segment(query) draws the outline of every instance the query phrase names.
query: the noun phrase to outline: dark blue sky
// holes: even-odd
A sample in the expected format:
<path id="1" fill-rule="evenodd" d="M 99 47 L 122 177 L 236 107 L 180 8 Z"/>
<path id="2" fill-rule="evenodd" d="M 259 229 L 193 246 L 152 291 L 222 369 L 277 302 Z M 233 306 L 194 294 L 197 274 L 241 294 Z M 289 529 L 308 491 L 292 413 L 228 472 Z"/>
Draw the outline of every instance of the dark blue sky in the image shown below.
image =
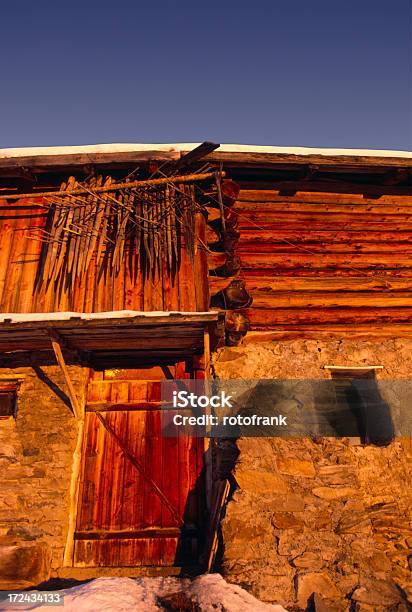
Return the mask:
<path id="1" fill-rule="evenodd" d="M 113 142 L 185 142 L 211 140 L 218 142 L 301 146 L 410 149 L 412 138 L 411 81 L 411 0 L 109 0 L 3 0 L 0 5 L 0 147 L 85 144 Z"/>

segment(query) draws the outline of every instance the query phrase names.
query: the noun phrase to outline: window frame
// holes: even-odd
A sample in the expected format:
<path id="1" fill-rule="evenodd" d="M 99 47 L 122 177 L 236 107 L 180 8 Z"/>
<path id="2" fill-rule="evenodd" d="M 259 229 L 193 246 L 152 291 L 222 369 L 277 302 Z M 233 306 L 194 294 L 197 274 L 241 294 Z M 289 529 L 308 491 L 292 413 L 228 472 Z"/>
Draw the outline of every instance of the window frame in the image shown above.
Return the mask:
<path id="1" fill-rule="evenodd" d="M 358 379 L 358 380 L 370 378 L 371 379 L 377 380 L 376 373 L 384 369 L 384 366 L 380 365 L 355 366 L 347 365 L 343 366 L 335 365 L 326 365 L 322 368 L 328 371 L 330 379 L 337 383 L 346 379 Z M 348 437 L 351 446 L 380 446 L 369 440 L 368 424 L 366 420 L 364 423 L 365 432 L 365 436 Z"/>
<path id="2" fill-rule="evenodd" d="M 4 377 L 0 376 L 0 395 L 12 395 L 12 411 L 8 414 L 6 413 L 2 414 L 0 409 L 0 421 L 13 419 L 14 421 L 17 417 L 18 403 L 18 395 L 19 391 L 23 378 L 21 377 Z"/>

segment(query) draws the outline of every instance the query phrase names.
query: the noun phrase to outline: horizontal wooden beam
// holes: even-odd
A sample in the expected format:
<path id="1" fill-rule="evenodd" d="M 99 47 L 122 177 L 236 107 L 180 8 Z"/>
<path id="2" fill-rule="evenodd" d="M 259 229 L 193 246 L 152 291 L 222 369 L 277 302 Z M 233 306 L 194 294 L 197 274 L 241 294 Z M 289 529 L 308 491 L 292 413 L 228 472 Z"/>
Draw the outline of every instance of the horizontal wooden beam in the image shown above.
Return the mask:
<path id="1" fill-rule="evenodd" d="M 160 410 L 167 406 L 166 403 L 158 401 L 132 401 L 130 402 L 115 403 L 113 402 L 88 402 L 85 408 L 86 412 L 98 412 L 121 411 L 137 411 Z"/>
<path id="2" fill-rule="evenodd" d="M 236 249 L 238 255 L 246 254 L 271 253 L 301 253 L 303 252 L 317 254 L 347 253 L 353 255 L 361 253 L 396 253 L 407 255 L 412 255 L 412 242 L 401 242 L 387 243 L 382 241 L 378 242 L 342 242 L 330 243 L 312 242 L 294 244 L 292 240 L 278 241 L 276 236 L 261 235 L 247 236 L 243 234 L 242 239 Z"/>
<path id="3" fill-rule="evenodd" d="M 275 210 L 268 206 L 266 210 L 252 209 L 251 208 L 245 209 L 239 214 L 239 227 L 248 226 L 251 220 L 258 224 L 264 217 L 264 224 L 268 223 L 272 224 L 277 223 L 279 227 L 292 223 L 296 226 L 300 224 L 329 224 L 336 226 L 336 224 L 354 223 L 359 224 L 363 222 L 365 223 L 382 224 L 395 223 L 399 225 L 405 224 L 406 228 L 412 224 L 412 207 L 405 213 L 400 213 L 396 212 L 391 214 L 378 212 L 354 212 L 350 211 L 344 212 L 329 212 L 319 209 L 313 212 L 302 208 L 300 211 L 286 210 L 280 211 Z"/>
<path id="4" fill-rule="evenodd" d="M 363 183 L 345 180 L 334 180 L 323 178 L 317 178 L 311 181 L 275 179 L 269 180 L 261 179 L 256 176 L 252 177 L 247 177 L 242 174 L 242 169 L 236 172 L 231 171 L 230 166 L 225 166 L 228 170 L 233 178 L 238 182 L 243 189 L 271 189 L 282 192 L 283 195 L 291 196 L 295 195 L 299 192 L 306 191 L 347 194 L 359 194 L 369 198 L 376 198 L 385 197 L 389 195 L 400 196 L 410 196 L 410 186 L 387 185 L 368 182 Z"/>
<path id="5" fill-rule="evenodd" d="M 322 269 L 327 268 L 331 269 L 330 276 L 336 272 L 331 270 L 335 268 L 376 269 L 407 268 L 412 270 L 412 254 L 402 253 L 381 252 L 373 253 L 319 253 L 311 254 L 303 249 L 299 252 L 281 252 L 249 253 L 241 255 L 241 269 L 244 276 L 249 269 L 273 270 L 274 274 L 277 269 L 292 270 L 296 268 Z M 214 268 L 223 264 L 225 260 L 225 254 L 209 254 L 209 268 Z"/>
<path id="6" fill-rule="evenodd" d="M 252 330 L 258 330 L 270 328 L 285 329 L 300 329 L 302 325 L 311 326 L 321 324 L 362 324 L 369 323 L 379 327 L 383 324 L 401 323 L 409 325 L 412 332 L 412 308 L 405 308 L 343 307 L 333 307 L 329 308 L 252 308 L 245 312 L 250 320 Z"/>
<path id="7" fill-rule="evenodd" d="M 319 191 L 321 192 L 302 190 L 293 195 L 286 196 L 280 193 L 277 188 L 264 189 L 254 188 L 248 189 L 242 188 L 238 195 L 236 207 L 240 206 L 244 203 L 248 202 L 253 203 L 266 203 L 308 205 L 326 205 L 337 206 L 346 205 L 350 206 L 363 205 L 377 206 L 394 205 L 406 206 L 411 204 L 411 192 L 406 196 L 399 196 L 391 194 L 382 195 L 379 199 L 366 197 L 364 194 L 344 193 L 329 191 L 331 192 Z"/>
<path id="8" fill-rule="evenodd" d="M 20 328 L 35 329 L 33 328 L 44 329 L 49 328 L 58 330 L 59 333 L 66 328 L 70 331 L 75 329 L 82 328 L 87 332 L 93 329 L 105 328 L 109 330 L 116 328 L 122 328 L 135 329 L 163 327 L 173 329 L 177 326 L 182 325 L 188 330 L 191 326 L 201 329 L 209 323 L 215 322 L 220 316 L 216 313 L 212 312 L 196 313 L 185 313 L 173 312 L 154 316 L 141 313 L 132 316 L 85 319 L 81 315 L 59 320 L 55 318 L 51 318 L 43 320 L 30 319 L 29 313 L 26 320 L 21 321 L 10 319 L 5 319 L 0 322 L 0 328 L 2 330 L 11 328 L 16 329 Z"/>
<path id="9" fill-rule="evenodd" d="M 151 179 L 118 183 L 113 183 L 109 186 L 97 187 L 84 189 L 80 188 L 72 190 L 36 192 L 4 195 L 0 195 L 0 200 L 17 200 L 30 198 L 57 197 L 64 197 L 85 194 L 106 193 L 121 190 L 133 189 L 146 186 L 148 187 L 173 183 L 184 183 L 201 181 L 215 178 L 215 173 L 202 173 Z"/>
<path id="10" fill-rule="evenodd" d="M 381 294 L 363 291 L 355 292 L 330 293 L 292 292 L 280 292 L 260 290 L 253 292 L 253 308 L 331 308 L 348 306 L 349 307 L 366 307 L 383 308 L 404 307 L 411 308 L 411 318 L 412 316 L 412 292 L 396 292 Z"/>
<path id="11" fill-rule="evenodd" d="M 163 363 L 168 365 L 192 356 L 201 352 L 201 350 L 183 352 L 175 349 L 148 351 L 143 350 L 137 351 L 101 351 L 89 354 L 86 365 L 98 370 L 112 368 L 136 368 L 139 363 L 141 367 L 146 367 L 149 365 L 155 366 Z M 6 353 L 3 347 L 0 351 L 0 367 L 31 367 L 34 365 L 42 366 L 47 365 L 55 365 L 56 361 L 55 355 L 51 346 L 49 350 L 40 351 L 36 349 L 12 352 L 14 347 L 11 345 Z M 78 365 L 78 360 L 70 357 L 69 354 L 65 354 L 65 358 L 66 364 L 74 364 Z"/>
<path id="12" fill-rule="evenodd" d="M 323 293 L 330 292 L 334 294 L 338 292 L 378 292 L 383 295 L 389 292 L 394 293 L 412 291 L 412 273 L 410 278 L 389 277 L 379 278 L 359 276 L 351 277 L 332 276 L 324 277 L 313 276 L 307 277 L 283 276 L 265 276 L 257 277 L 246 275 L 245 279 L 248 290 L 254 295 L 262 291 L 278 292 Z M 227 286 L 229 279 L 214 277 L 209 277 L 209 282 L 212 294 Z"/>
<path id="13" fill-rule="evenodd" d="M 326 165 L 347 166 L 352 166 L 355 170 L 358 166 L 379 167 L 393 167 L 412 168 L 412 159 L 405 156 L 405 158 L 399 157 L 388 157 L 357 155 L 337 155 L 317 154 L 299 155 L 287 153 L 243 152 L 225 152 L 215 151 L 206 157 L 205 160 L 209 161 L 240 165 L 244 164 L 257 166 L 261 165 L 268 166 L 275 164 L 293 163 L 294 164 L 316 164 L 320 166 Z"/>
<path id="14" fill-rule="evenodd" d="M 295 219 L 281 221 L 267 220 L 261 215 L 250 215 L 239 218 L 239 223 L 238 228 L 242 234 L 244 230 L 255 230 L 259 228 L 264 231 L 281 232 L 285 231 L 305 234 L 309 236 L 314 232 L 322 231 L 345 232 L 351 231 L 362 232 L 409 232 L 411 227 L 411 222 L 399 221 L 385 221 L 372 218 L 358 220 L 360 219 L 352 217 L 348 221 L 330 222 L 324 217 L 320 217 L 315 220 L 308 218 L 304 221 Z"/>
<path id="15" fill-rule="evenodd" d="M 274 276 L 282 277 L 287 276 L 296 278 L 307 277 L 311 277 L 328 278 L 332 276 L 339 278 L 346 278 L 363 276 L 365 279 L 370 277 L 383 282 L 389 279 L 396 278 L 412 278 L 412 268 L 400 268 L 394 267 L 390 268 L 348 267 L 335 267 L 315 268 L 303 267 L 287 268 L 277 267 Z M 266 277 L 271 274 L 270 270 L 256 267 L 247 269 L 242 272 L 242 277 L 247 280 L 251 278 L 259 278 Z"/>
<path id="16" fill-rule="evenodd" d="M 277 165 L 281 167 L 289 165 L 289 167 L 305 165 L 311 165 L 344 167 L 356 169 L 361 167 L 384 169 L 412 167 L 412 160 L 405 152 L 405 157 L 396 157 L 382 156 L 321 154 L 317 153 L 300 155 L 291 153 L 257 152 L 227 152 L 214 150 L 205 157 L 206 161 L 217 163 L 221 162 L 237 166 L 259 166 L 272 167 Z M 153 147 L 153 150 L 115 152 L 117 151 L 34 155 L 14 157 L 8 157 L 0 159 L 0 168 L 11 168 L 48 169 L 66 166 L 79 166 L 146 163 L 152 161 L 164 161 L 177 160 L 183 155 L 181 151 L 162 151 Z"/>
<path id="17" fill-rule="evenodd" d="M 88 153 L 40 155 L 0 158 L 0 169 L 11 168 L 30 168 L 31 170 L 44 169 L 48 170 L 52 168 L 68 167 L 79 167 L 87 165 L 130 164 L 146 163 L 152 161 L 169 161 L 178 160 L 181 155 L 179 151 L 165 151 L 154 150 L 150 151 L 111 152 L 101 153 Z"/>
<path id="18" fill-rule="evenodd" d="M 137 530 L 108 531 L 79 531 L 75 532 L 74 537 L 75 540 L 107 540 L 138 539 L 169 538 L 192 537 L 197 537 L 198 533 L 197 529 L 183 526 L 182 528 L 166 527 L 161 527 L 141 529 Z"/>
<path id="19" fill-rule="evenodd" d="M 259 202 L 237 201 L 234 211 L 239 217 L 255 213 L 276 215 L 280 215 L 286 219 L 297 213 L 308 215 L 324 215 L 329 219 L 335 219 L 337 215 L 391 215 L 412 215 L 412 197 L 410 198 L 405 198 L 406 202 L 402 204 L 376 204 L 363 204 L 333 204 L 302 202 L 295 203 L 286 201 L 280 202 Z"/>
<path id="20" fill-rule="evenodd" d="M 240 244 L 253 241 L 257 237 L 261 237 L 262 241 L 268 240 L 282 242 L 288 241 L 294 244 L 301 244 L 318 242 L 319 243 L 372 243 L 412 243 L 412 228 L 406 228 L 402 231 L 388 231 L 384 229 L 377 231 L 370 230 L 367 226 L 362 230 L 327 228 L 315 230 L 310 226 L 305 232 L 303 228 L 292 230 L 286 230 L 282 227 L 266 229 L 263 223 L 263 230 L 258 227 L 254 226 L 242 229 L 241 240 Z"/>

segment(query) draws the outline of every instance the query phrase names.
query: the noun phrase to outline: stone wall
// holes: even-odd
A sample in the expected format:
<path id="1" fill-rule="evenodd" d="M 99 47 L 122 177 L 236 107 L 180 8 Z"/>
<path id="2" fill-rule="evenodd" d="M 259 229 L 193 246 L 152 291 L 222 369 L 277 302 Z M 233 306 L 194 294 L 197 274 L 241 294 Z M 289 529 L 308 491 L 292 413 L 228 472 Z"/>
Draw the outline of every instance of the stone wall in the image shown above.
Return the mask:
<path id="1" fill-rule="evenodd" d="M 69 496 L 73 457 L 77 436 L 77 423 L 66 404 L 64 395 L 67 391 L 60 370 L 56 365 L 34 370 L 30 368 L 0 369 L 0 378 L 11 374 L 22 376 L 24 380 L 19 390 L 17 418 L 0 419 L 0 588 L 22 588 L 31 584 L 36 584 L 54 575 L 62 564 L 69 520 Z M 80 396 L 84 385 L 84 370 L 78 367 L 69 367 L 69 371 Z"/>
<path id="2" fill-rule="evenodd" d="M 237 441 L 239 454 L 234 473 L 236 489 L 228 504 L 222 526 L 223 551 L 222 568 L 227 579 L 247 588 L 262 601 L 281 603 L 289 609 L 344 610 L 375 611 L 382 610 L 407 610 L 412 601 L 412 462 L 398 439 L 387 447 L 352 445 L 349 439 L 318 439 L 244 438 Z M 215 375 L 224 378 L 328 378 L 322 365 L 384 365 L 377 378 L 409 378 L 412 373 L 412 340 L 394 339 L 378 342 L 340 340 L 316 341 L 295 340 L 254 344 L 252 334 L 247 337 L 250 344 L 221 350 L 214 358 Z"/>

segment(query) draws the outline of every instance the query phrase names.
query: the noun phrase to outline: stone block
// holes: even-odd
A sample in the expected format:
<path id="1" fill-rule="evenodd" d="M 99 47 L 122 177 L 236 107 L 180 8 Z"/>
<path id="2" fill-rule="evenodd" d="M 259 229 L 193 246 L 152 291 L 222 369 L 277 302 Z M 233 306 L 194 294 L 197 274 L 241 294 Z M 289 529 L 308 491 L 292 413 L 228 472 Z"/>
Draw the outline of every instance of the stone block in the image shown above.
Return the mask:
<path id="1" fill-rule="evenodd" d="M 373 606 L 392 606 L 399 603 L 402 603 L 402 594 L 395 584 L 388 581 L 380 580 L 376 580 L 363 578 L 361 581 L 361 585 L 356 589 L 352 595 L 352 600 L 361 603 Z"/>
<path id="2" fill-rule="evenodd" d="M 355 496 L 357 494 L 357 490 L 351 487 L 317 487 L 312 490 L 312 492 L 314 495 L 322 499 L 330 501 L 345 499 Z"/>
<path id="3" fill-rule="evenodd" d="M 279 555 L 284 556 L 291 558 L 296 557 L 304 552 L 307 545 L 306 537 L 305 539 L 302 535 L 297 537 L 295 530 L 284 530 L 279 537 L 278 544 L 278 551 Z"/>
<path id="4" fill-rule="evenodd" d="M 354 466 L 350 465 L 340 464 L 336 464 L 334 465 L 325 465 L 320 467 L 318 471 L 319 476 L 325 484 L 332 485 L 352 485 L 355 479 L 355 471 Z"/>
<path id="5" fill-rule="evenodd" d="M 306 551 L 301 555 L 297 557 L 293 561 L 293 565 L 298 568 L 303 568 L 315 571 L 319 570 L 324 567 L 326 563 L 324 559 L 318 554 L 310 551 Z"/>
<path id="6" fill-rule="evenodd" d="M 336 532 L 340 534 L 349 533 L 367 533 L 371 532 L 372 524 L 370 519 L 365 512 L 361 511 L 356 511 L 350 510 L 343 513 L 336 528 Z"/>
<path id="7" fill-rule="evenodd" d="M 313 510 L 309 513 L 305 513 L 305 522 L 307 526 L 317 532 L 320 531 L 331 530 L 332 526 L 332 519 L 331 514 L 328 510 L 319 508 Z"/>
<path id="8" fill-rule="evenodd" d="M 0 455 L 0 459 L 5 461 L 4 462 L 4 463 L 8 462 L 9 463 L 15 463 L 17 460 L 17 453 L 14 445 L 7 443 L 2 440 L 1 442 Z"/>
<path id="9" fill-rule="evenodd" d="M 298 530 L 303 529 L 304 524 L 303 517 L 296 514 L 284 512 L 275 512 L 272 517 L 272 525 L 278 529 L 296 529 Z"/>
<path id="10" fill-rule="evenodd" d="M 312 461 L 308 460 L 301 459 L 293 457 L 282 456 L 278 456 L 276 460 L 278 470 L 282 473 L 293 476 L 298 476 L 307 478 L 311 478 L 315 477 L 316 473 L 314 466 Z"/>
<path id="11" fill-rule="evenodd" d="M 279 512 L 299 512 L 304 510 L 305 504 L 302 496 L 295 494 L 290 493 L 285 495 L 276 495 L 273 505 L 274 509 Z"/>
<path id="12" fill-rule="evenodd" d="M 320 594 L 316 593 L 312 596 L 311 607 L 312 612 L 347 612 L 349 608 L 348 602 L 334 600 L 323 597 Z"/>
<path id="13" fill-rule="evenodd" d="M 275 496 L 279 493 L 287 493 L 289 489 L 288 485 L 283 478 L 276 474 L 277 473 L 258 470 L 236 470 L 236 480 L 240 488 L 244 489 L 253 494 L 260 495 L 271 495 Z"/>
<path id="14" fill-rule="evenodd" d="M 38 456 L 40 453 L 40 449 L 36 447 L 30 446 L 23 448 L 23 456 L 28 457 Z"/>
<path id="15" fill-rule="evenodd" d="M 287 602 L 293 600 L 293 575 L 288 574 L 284 576 L 267 573 L 261 573 L 258 577 L 257 582 L 253 585 L 252 592 L 258 599 L 264 602 L 279 603 L 283 605 L 287 605 Z"/>
<path id="16" fill-rule="evenodd" d="M 314 572 L 298 575 L 297 584 L 297 602 L 299 607 L 305 610 L 314 594 L 317 594 L 325 599 L 336 600 L 341 600 L 341 594 L 328 573 L 324 571 L 322 572 Z"/>
<path id="17" fill-rule="evenodd" d="M 42 582 L 48 580 L 50 575 L 50 564 L 51 558 L 49 546 L 42 542 L 28 543 L 14 544 L 0 543 L 0 590 L 15 589 L 23 589 L 28 587 L 37 585 Z"/>
<path id="18" fill-rule="evenodd" d="M 226 542 L 233 541 L 244 541 L 246 543 L 254 541 L 259 538 L 263 538 L 272 531 L 269 521 L 259 514 L 244 514 L 241 518 L 229 515 L 227 519 L 223 521 L 222 526 L 223 534 Z"/>
<path id="19" fill-rule="evenodd" d="M 29 541 L 33 541 L 37 539 L 44 534 L 44 531 L 35 526 L 30 526 L 14 525 L 8 530 L 7 535 L 14 539 Z"/>

